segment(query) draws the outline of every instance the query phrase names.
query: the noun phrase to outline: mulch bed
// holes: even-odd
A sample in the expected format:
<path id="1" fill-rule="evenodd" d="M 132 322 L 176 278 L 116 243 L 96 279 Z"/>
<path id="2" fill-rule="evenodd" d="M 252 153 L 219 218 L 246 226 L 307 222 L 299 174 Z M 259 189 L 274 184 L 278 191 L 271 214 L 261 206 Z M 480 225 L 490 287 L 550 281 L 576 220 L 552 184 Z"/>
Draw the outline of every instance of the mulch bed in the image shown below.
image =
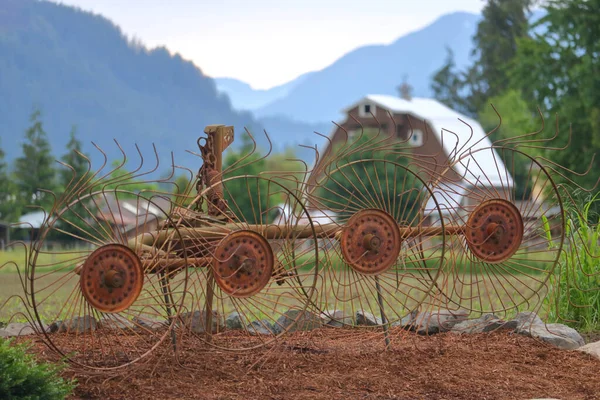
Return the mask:
<path id="1" fill-rule="evenodd" d="M 382 334 L 372 332 L 322 329 L 313 332 L 289 334 L 275 345 L 243 353 L 228 352 L 211 348 L 196 338 L 190 338 L 181 343 L 178 359 L 173 355 L 168 345 L 161 347 L 147 359 L 115 374 L 96 374 L 72 370 L 65 371 L 65 377 L 75 377 L 79 382 L 74 398 L 97 399 L 390 399 L 523 399 L 539 398 L 580 399 L 600 399 L 600 361 L 580 352 L 559 350 L 533 339 L 504 332 L 476 335 L 441 334 L 425 337 L 403 331 L 391 331 L 392 346 L 386 351 Z M 43 359 L 57 360 L 41 342 L 35 342 L 34 349 Z"/>

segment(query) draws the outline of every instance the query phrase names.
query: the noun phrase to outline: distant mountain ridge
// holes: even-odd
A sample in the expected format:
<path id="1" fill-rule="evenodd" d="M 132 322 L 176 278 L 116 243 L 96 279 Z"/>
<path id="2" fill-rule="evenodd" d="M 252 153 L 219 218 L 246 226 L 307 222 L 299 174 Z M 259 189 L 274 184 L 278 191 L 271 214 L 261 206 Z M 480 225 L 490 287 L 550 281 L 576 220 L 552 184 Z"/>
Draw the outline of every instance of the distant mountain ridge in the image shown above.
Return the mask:
<path id="1" fill-rule="evenodd" d="M 226 95 L 218 93 L 215 82 L 192 63 L 177 55 L 172 55 L 164 48 L 148 49 L 127 39 L 118 27 L 106 18 L 71 7 L 43 1 L 27 0 L 0 0 L 0 143 L 9 161 L 22 153 L 20 148 L 33 106 L 41 109 L 44 128 L 48 132 L 54 154 L 58 158 L 64 154 L 72 124 L 78 126 L 78 136 L 96 164 L 100 164 L 104 157 L 91 145 L 92 140 L 106 151 L 109 162 L 122 158 L 121 152 L 112 139 L 117 138 L 133 163 L 139 163 L 139 157 L 133 143 L 139 143 L 149 168 L 156 161 L 151 143 L 156 145 L 163 164 L 159 171 L 165 170 L 171 163 L 170 151 L 175 152 L 175 163 L 196 170 L 201 161 L 184 150 L 197 151 L 196 141 L 206 125 L 220 123 L 234 125 L 237 132 L 242 132 L 245 126 L 258 131 L 262 129 L 250 113 L 235 111 Z"/>
<path id="2" fill-rule="evenodd" d="M 314 73 L 310 72 L 302 75 L 293 80 L 281 85 L 265 90 L 260 90 L 254 89 L 248 84 L 242 81 L 232 78 L 213 78 L 216 84 L 218 91 L 229 96 L 233 107 L 238 110 L 247 110 L 251 111 L 257 109 L 286 96 L 290 91 Z"/>
<path id="3" fill-rule="evenodd" d="M 463 12 L 458 12 L 442 16 L 426 27 L 405 35 L 388 45 L 371 45 L 358 48 L 348 53 L 326 68 L 302 76 L 300 81 L 292 81 L 283 86 L 291 88 L 287 95 L 255 109 L 255 116 L 260 119 L 267 117 L 289 118 L 311 124 L 319 124 L 341 118 L 340 111 L 351 103 L 369 93 L 396 95 L 398 87 L 406 76 L 413 89 L 413 96 L 428 97 L 432 95 L 430 85 L 432 76 L 444 64 L 447 46 L 454 52 L 456 66 L 461 69 L 469 65 L 472 48 L 472 38 L 476 31 L 481 15 Z M 242 99 L 251 97 L 247 92 L 242 96 L 231 86 L 220 86 L 232 99 L 237 97 L 236 108 L 245 109 Z"/>

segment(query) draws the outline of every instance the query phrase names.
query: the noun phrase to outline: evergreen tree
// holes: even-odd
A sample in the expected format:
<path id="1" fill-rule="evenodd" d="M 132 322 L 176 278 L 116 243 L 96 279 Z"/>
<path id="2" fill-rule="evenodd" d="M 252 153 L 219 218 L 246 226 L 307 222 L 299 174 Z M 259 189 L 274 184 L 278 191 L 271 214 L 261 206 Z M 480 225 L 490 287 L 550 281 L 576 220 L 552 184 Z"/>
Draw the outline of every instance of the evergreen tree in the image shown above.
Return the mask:
<path id="1" fill-rule="evenodd" d="M 517 52 L 517 40 L 528 37 L 529 27 L 528 18 L 533 0 L 488 0 L 487 4 L 482 11 L 483 18 L 479 24 L 474 40 L 474 47 L 473 54 L 476 58 L 472 73 L 472 82 L 467 82 L 471 87 L 471 94 L 473 106 L 479 111 L 486 103 L 476 104 L 482 101 L 501 94 L 510 88 L 509 67 Z M 481 93 L 485 93 L 485 96 L 477 96 Z M 472 84 L 477 83 L 477 88 Z"/>
<path id="2" fill-rule="evenodd" d="M 453 51 L 448 47 L 446 48 L 447 54 L 445 64 L 437 71 L 433 77 L 431 87 L 435 98 L 442 103 L 457 111 L 465 113 L 469 113 L 464 96 L 464 90 L 465 84 L 461 73 L 456 68 Z"/>
<path id="3" fill-rule="evenodd" d="M 60 170 L 60 183 L 64 189 L 78 187 L 86 182 L 86 177 L 89 171 L 90 166 L 87 156 L 83 154 L 81 142 L 77 139 L 75 126 L 73 127 L 70 133 L 70 139 L 66 146 L 67 151 L 61 159 L 62 162 L 71 167 L 72 168 L 64 167 Z"/>
<path id="4" fill-rule="evenodd" d="M 260 223 L 267 218 L 259 213 L 266 211 L 269 206 L 274 208 L 283 198 L 274 199 L 274 195 L 280 195 L 281 191 L 270 185 L 264 179 L 248 178 L 242 177 L 225 182 L 224 187 L 224 197 L 229 205 L 230 210 L 234 212 L 237 216 L 243 216 L 246 222 L 251 223 Z M 242 135 L 242 145 L 239 151 L 229 151 L 223 161 L 223 170 L 235 164 L 234 170 L 223 175 L 225 179 L 235 176 L 255 176 L 259 175 L 266 170 L 267 162 L 258 151 L 251 153 L 253 149 L 254 144 L 248 135 Z"/>
<path id="5" fill-rule="evenodd" d="M 32 114 L 30 119 L 32 124 L 25 132 L 25 141 L 22 146 L 23 155 L 15 160 L 15 165 L 13 174 L 19 200 L 24 204 L 41 206 L 49 210 L 53 206 L 54 197 L 50 194 L 39 189 L 43 189 L 53 191 L 56 189 L 56 177 L 54 161 L 49 143 L 40 118 L 41 114 L 39 110 L 35 110 Z"/>
<path id="6" fill-rule="evenodd" d="M 584 176 L 571 175 L 577 182 L 591 188 L 596 182 L 600 168 L 600 93 L 600 20 L 600 0 L 565 0 L 559 1 L 549 0 L 545 6 L 546 14 L 535 26 L 544 29 L 544 34 L 521 40 L 514 70 L 514 84 L 521 88 L 527 100 L 533 100 L 547 111 L 547 117 L 553 119 L 556 114 L 560 117 L 559 133 L 550 147 L 561 147 L 570 142 L 569 147 L 563 151 L 548 151 L 547 156 L 556 162 L 575 171 L 585 171 L 593 158 L 594 164 L 590 173 Z M 555 136 L 554 129 L 547 129 L 547 135 Z M 568 134 L 570 128 L 573 135 Z"/>
<path id="7" fill-rule="evenodd" d="M 5 154 L 2 148 L 0 146 L 0 221 L 11 222 L 15 222 L 20 213 L 20 208 L 16 201 L 15 194 L 15 188 L 11 181 L 7 165 L 4 159 Z"/>
<path id="8" fill-rule="evenodd" d="M 522 39 L 528 37 L 529 27 L 528 16 L 534 0 L 489 0 L 482 11 L 483 17 L 478 26 L 476 35 L 474 36 L 473 65 L 465 72 L 456 71 L 453 56 L 449 50 L 445 65 L 433 76 L 432 88 L 435 98 L 454 109 L 474 117 L 487 105 L 490 98 L 501 95 L 511 88 L 510 73 L 510 67 L 517 54 L 517 43 Z"/>

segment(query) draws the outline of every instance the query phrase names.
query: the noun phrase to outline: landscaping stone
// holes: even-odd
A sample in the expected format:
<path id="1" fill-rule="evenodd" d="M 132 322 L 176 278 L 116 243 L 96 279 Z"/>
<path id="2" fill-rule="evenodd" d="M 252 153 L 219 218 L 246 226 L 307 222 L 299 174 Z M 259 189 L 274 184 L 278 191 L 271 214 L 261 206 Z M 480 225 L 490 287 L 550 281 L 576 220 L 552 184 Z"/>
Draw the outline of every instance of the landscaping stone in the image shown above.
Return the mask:
<path id="1" fill-rule="evenodd" d="M 403 327 L 410 329 L 422 335 L 431 334 L 435 334 L 441 332 L 446 332 L 452 329 L 457 324 L 464 321 L 468 318 L 469 311 L 461 309 L 457 310 L 450 310 L 444 309 L 430 312 L 420 312 L 411 314 L 403 320 Z"/>
<path id="2" fill-rule="evenodd" d="M 517 321 L 517 329 L 527 329 L 533 325 L 543 325 L 544 323 L 535 312 L 519 312 L 513 319 L 513 321 Z"/>
<path id="3" fill-rule="evenodd" d="M 492 314 L 485 314 L 477 319 L 467 320 L 455 324 L 450 331 L 454 333 L 465 334 L 482 333 L 487 325 L 499 320 L 501 320 Z"/>
<path id="4" fill-rule="evenodd" d="M 102 319 L 99 324 L 102 328 L 118 330 L 131 329 L 135 327 L 134 323 L 126 318 L 118 314 L 107 314 Z"/>
<path id="5" fill-rule="evenodd" d="M 0 330 L 0 337 L 10 337 L 31 335 L 36 333 L 35 329 L 28 323 L 10 323 Z"/>
<path id="6" fill-rule="evenodd" d="M 245 328 L 250 334 L 255 335 L 271 335 L 276 334 L 271 324 L 268 320 L 262 320 L 260 321 L 254 321 Z"/>
<path id="7" fill-rule="evenodd" d="M 54 333 L 58 332 L 59 329 L 62 324 L 63 321 L 61 320 L 57 320 L 48 325 L 46 332 L 50 333 Z"/>
<path id="8" fill-rule="evenodd" d="M 308 311 L 289 309 L 276 321 L 273 327 L 276 333 L 281 333 L 287 329 L 287 332 L 304 331 L 308 331 L 319 328 L 323 325 L 323 322 L 319 316 Z"/>
<path id="9" fill-rule="evenodd" d="M 163 322 L 153 319 L 149 317 L 141 316 L 137 316 L 132 319 L 132 323 L 136 329 L 151 330 L 158 330 L 164 328 L 168 325 L 167 321 Z"/>
<path id="10" fill-rule="evenodd" d="M 49 330 L 51 332 L 56 332 L 81 333 L 85 333 L 97 330 L 97 321 L 93 317 L 86 315 L 87 316 L 77 317 L 64 321 L 57 321 L 50 325 Z"/>
<path id="11" fill-rule="evenodd" d="M 355 320 L 356 318 L 356 323 L 357 325 L 368 326 L 375 326 L 383 324 L 381 318 L 377 317 L 370 313 L 362 311 L 358 311 L 357 310 Z"/>
<path id="12" fill-rule="evenodd" d="M 594 357 L 600 360 L 600 341 L 597 342 L 589 343 L 583 346 L 576 349 L 578 351 L 580 351 L 589 354 Z"/>
<path id="13" fill-rule="evenodd" d="M 557 347 L 562 349 L 573 350 L 585 345 L 583 337 L 574 329 L 562 324 L 545 324 L 540 325 L 533 325 L 527 329 L 522 329 L 517 332 L 518 333 L 540 339 Z"/>
<path id="14" fill-rule="evenodd" d="M 182 314 L 180 317 L 186 327 L 188 327 L 192 332 L 197 333 L 202 333 L 206 332 L 206 311 L 195 311 Z M 212 333 L 216 333 L 224 329 L 224 322 L 220 316 L 217 312 L 213 310 L 212 323 L 212 328 L 211 326 Z"/>
<path id="15" fill-rule="evenodd" d="M 408 330 L 411 328 L 414 321 L 418 313 L 417 311 L 413 311 L 404 317 L 399 321 L 394 322 L 391 326 L 394 327 L 401 327 Z"/>
<path id="16" fill-rule="evenodd" d="M 519 321 L 514 320 L 507 321 L 497 318 L 487 321 L 481 332 L 490 332 L 498 330 L 508 330 L 515 331 L 519 325 Z"/>
<path id="17" fill-rule="evenodd" d="M 229 330 L 239 330 L 243 329 L 243 322 L 241 317 L 239 313 L 237 312 L 233 312 L 226 317 L 225 322 L 225 328 Z"/>
<path id="18" fill-rule="evenodd" d="M 354 318 L 342 310 L 330 310 L 323 312 L 320 316 L 323 321 L 323 324 L 334 327 L 338 328 L 350 325 L 350 326 L 354 324 Z"/>

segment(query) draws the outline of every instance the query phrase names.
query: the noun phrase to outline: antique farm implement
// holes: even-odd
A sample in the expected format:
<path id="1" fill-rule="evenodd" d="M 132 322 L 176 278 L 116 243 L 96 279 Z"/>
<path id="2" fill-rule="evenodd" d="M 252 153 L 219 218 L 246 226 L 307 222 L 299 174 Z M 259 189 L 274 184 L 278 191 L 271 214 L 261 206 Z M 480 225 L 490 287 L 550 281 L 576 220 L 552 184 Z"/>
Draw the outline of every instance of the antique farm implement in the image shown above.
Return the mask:
<path id="1" fill-rule="evenodd" d="M 145 173 L 120 173 L 123 164 L 106 173 L 73 174 L 72 182 L 48 215 L 29 256 L 27 289 L 33 311 L 49 345 L 75 363 L 90 368 L 108 369 L 126 366 L 153 352 L 166 338 L 176 346 L 202 342 L 226 350 L 246 350 L 267 344 L 287 332 L 319 326 L 397 326 L 417 310 L 443 306 L 476 316 L 486 312 L 503 312 L 525 307 L 542 291 L 561 250 L 564 224 L 561 198 L 547 170 L 538 160 L 508 146 L 474 146 L 451 155 L 424 157 L 406 142 L 391 144 L 389 138 L 377 136 L 346 142 L 336 154 L 309 171 L 247 173 L 248 168 L 265 160 L 251 152 L 223 166 L 223 153 L 234 141 L 233 127 L 215 125 L 206 127 L 206 136 L 198 141 L 203 167 L 179 185 L 170 178 L 144 181 Z M 79 242 L 79 246 L 59 246 L 55 241 L 66 236 Z"/>

